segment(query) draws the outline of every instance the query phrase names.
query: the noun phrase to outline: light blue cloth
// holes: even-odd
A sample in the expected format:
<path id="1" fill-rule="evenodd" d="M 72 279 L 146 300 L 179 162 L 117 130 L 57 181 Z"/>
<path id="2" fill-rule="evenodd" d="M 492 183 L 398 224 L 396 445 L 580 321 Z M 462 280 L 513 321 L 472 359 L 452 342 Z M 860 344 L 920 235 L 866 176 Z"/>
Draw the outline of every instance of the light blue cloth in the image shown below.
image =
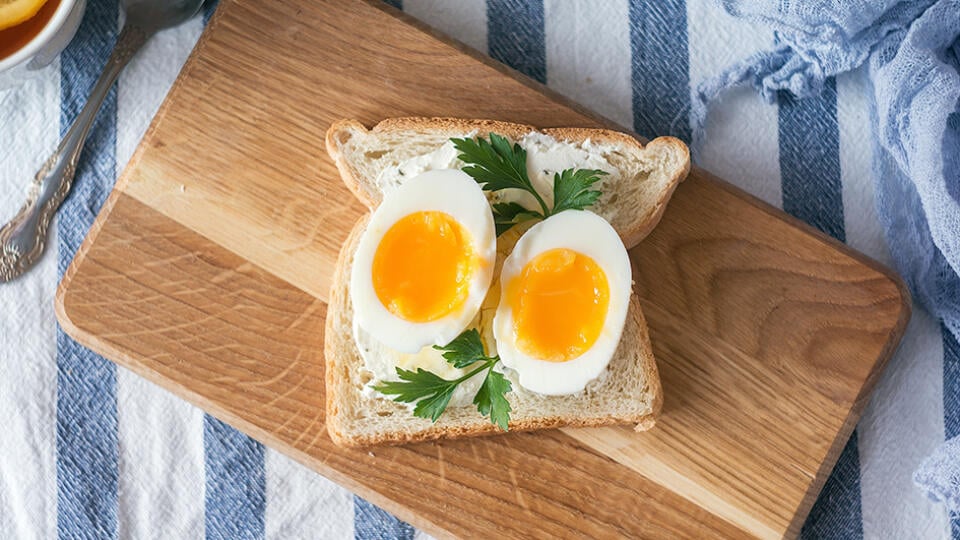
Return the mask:
<path id="1" fill-rule="evenodd" d="M 960 437 L 955 437 L 945 443 L 926 460 L 915 475 L 915 481 L 926 489 L 931 499 L 944 503 L 953 515 L 960 515 L 960 498 L 955 497 L 960 490 L 960 458 Z"/>
<path id="2" fill-rule="evenodd" d="M 778 46 L 740 61 L 698 87 L 692 104 L 695 154 L 703 140 L 707 106 L 727 88 L 749 81 L 768 102 L 775 102 L 779 91 L 788 91 L 801 99 L 820 94 L 828 78 L 857 68 L 869 61 L 869 74 L 873 87 L 874 170 L 877 180 L 877 209 L 895 262 L 919 302 L 943 322 L 956 337 L 960 337 L 960 129 L 960 0 L 917 1 L 869 0 L 838 2 L 827 0 L 760 1 L 722 0 L 723 7 L 732 15 L 773 27 Z M 960 438 L 954 438 L 938 450 L 915 476 L 915 480 L 933 500 L 944 501 L 955 513 L 960 510 Z M 949 437 L 960 432 L 960 414 L 945 409 L 945 431 Z M 944 408 L 956 407 L 960 402 L 945 396 Z M 945 373 L 955 373 L 954 366 L 944 365 Z"/>

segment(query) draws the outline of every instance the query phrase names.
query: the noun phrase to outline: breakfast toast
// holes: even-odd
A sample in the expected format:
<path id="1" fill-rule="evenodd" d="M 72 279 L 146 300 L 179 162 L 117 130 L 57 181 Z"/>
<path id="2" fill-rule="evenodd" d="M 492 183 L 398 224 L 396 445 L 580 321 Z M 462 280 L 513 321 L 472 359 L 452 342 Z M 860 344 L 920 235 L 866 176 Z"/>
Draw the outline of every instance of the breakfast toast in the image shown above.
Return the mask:
<path id="1" fill-rule="evenodd" d="M 325 338 L 326 376 L 326 423 L 333 441 L 344 446 L 363 446 L 495 433 L 500 429 L 479 414 L 474 406 L 449 406 L 435 422 L 412 415 L 410 406 L 384 398 L 369 390 L 372 374 L 364 369 L 364 361 L 354 338 L 354 314 L 349 287 L 354 254 L 370 219 L 366 216 L 357 223 L 340 252 L 328 306 Z M 595 426 L 633 422 L 640 431 L 652 427 L 662 405 L 662 391 L 639 298 L 631 291 L 627 317 L 618 347 L 603 374 L 589 383 L 583 391 L 568 395 L 548 396 L 528 391 L 516 384 L 507 396 L 512 410 L 508 429 L 518 431 L 569 426 Z M 539 131 L 547 137 L 599 153 L 621 173 L 604 181 L 603 195 L 590 210 L 609 221 L 628 249 L 642 240 L 658 222 L 673 191 L 689 170 L 689 154 L 683 142 L 665 136 L 644 145 L 629 135 L 607 130 L 576 128 L 558 128 Z M 337 121 L 327 132 L 326 145 L 349 189 L 372 210 L 381 203 L 384 187 L 378 183 L 384 169 L 434 151 L 452 138 L 495 133 L 514 140 L 538 131 L 533 126 L 481 120 L 400 118 L 385 120 L 369 131 L 354 120 Z M 515 235 L 505 234 L 498 242 L 498 268 L 523 229 L 519 226 Z"/>

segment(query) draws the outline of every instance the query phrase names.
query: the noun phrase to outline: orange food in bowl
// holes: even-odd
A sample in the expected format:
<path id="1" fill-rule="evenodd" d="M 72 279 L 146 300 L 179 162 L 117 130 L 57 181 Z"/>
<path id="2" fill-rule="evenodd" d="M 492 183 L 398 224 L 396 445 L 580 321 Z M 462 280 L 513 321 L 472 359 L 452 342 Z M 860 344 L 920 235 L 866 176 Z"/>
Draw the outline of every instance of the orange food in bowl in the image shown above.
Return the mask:
<path id="1" fill-rule="evenodd" d="M 48 23 L 60 4 L 60 0 L 0 0 L 0 59 L 11 55 L 31 41 Z"/>

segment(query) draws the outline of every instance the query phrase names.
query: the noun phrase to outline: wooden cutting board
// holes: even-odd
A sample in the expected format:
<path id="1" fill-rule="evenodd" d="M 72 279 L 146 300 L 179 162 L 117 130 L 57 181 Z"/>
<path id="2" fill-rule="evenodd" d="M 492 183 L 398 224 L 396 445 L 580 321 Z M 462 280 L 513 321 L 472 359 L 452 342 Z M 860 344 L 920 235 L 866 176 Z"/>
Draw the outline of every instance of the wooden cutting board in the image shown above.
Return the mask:
<path id="1" fill-rule="evenodd" d="M 57 316 L 72 337 L 433 534 L 465 536 L 781 537 L 796 534 L 862 411 L 878 373 L 895 348 L 910 314 L 902 283 L 885 268 L 696 168 L 677 191 L 659 228 L 631 254 L 666 393 L 664 414 L 654 431 L 637 435 L 629 427 L 554 431 L 356 451 L 335 448 L 324 431 L 322 350 L 326 295 L 338 248 L 363 209 L 344 188 L 321 142 L 333 119 L 352 116 L 370 125 L 389 116 L 430 115 L 494 118 L 548 127 L 609 125 L 537 84 L 426 29 L 380 2 L 222 0 L 218 11 L 63 280 L 57 296 Z"/>

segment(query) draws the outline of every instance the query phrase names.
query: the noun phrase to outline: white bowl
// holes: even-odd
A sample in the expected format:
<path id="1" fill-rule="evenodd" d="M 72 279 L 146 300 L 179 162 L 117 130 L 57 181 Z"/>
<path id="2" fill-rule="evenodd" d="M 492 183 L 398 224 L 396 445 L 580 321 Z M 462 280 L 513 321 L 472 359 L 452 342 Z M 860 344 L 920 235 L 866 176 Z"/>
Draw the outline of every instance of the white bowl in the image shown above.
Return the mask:
<path id="1" fill-rule="evenodd" d="M 0 90 L 18 84 L 51 63 L 68 44 L 75 34 L 83 16 L 86 0 L 62 0 L 46 26 L 25 45 L 11 55 L 0 59 Z"/>

